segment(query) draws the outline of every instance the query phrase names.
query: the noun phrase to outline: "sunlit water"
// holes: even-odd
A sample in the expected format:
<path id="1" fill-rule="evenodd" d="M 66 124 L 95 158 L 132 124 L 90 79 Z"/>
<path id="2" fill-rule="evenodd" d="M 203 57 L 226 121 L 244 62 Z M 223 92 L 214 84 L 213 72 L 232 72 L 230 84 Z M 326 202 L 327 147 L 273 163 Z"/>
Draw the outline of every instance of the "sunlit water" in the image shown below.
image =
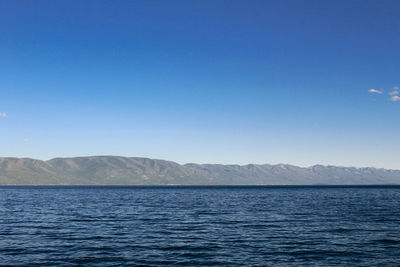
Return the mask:
<path id="1" fill-rule="evenodd" d="M 373 265 L 400 266 L 400 187 L 69 187 L 0 187 L 0 265 L 110 266 L 131 265 L 157 266 L 164 265 L 212 266 L 253 265 L 297 266 L 322 265 L 369 266 Z"/>

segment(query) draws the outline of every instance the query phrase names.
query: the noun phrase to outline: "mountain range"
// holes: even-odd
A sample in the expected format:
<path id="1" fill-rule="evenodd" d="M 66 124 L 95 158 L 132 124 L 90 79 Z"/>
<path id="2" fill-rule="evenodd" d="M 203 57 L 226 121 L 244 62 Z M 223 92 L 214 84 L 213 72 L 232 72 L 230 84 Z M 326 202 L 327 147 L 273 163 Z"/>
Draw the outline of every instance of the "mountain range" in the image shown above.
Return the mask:
<path id="1" fill-rule="evenodd" d="M 27 158 L 0 158 L 0 185 L 357 185 L 400 184 L 400 170 L 392 170 L 368 167 L 364 168 L 329 166 L 316 165 L 307 168 L 284 164 L 271 165 L 267 164 L 258 165 L 254 164 L 242 165 L 198 164 L 191 163 L 182 165 L 171 161 L 132 157 L 106 156 L 89 156 L 91 157 L 57 158 L 45 161 Z"/>

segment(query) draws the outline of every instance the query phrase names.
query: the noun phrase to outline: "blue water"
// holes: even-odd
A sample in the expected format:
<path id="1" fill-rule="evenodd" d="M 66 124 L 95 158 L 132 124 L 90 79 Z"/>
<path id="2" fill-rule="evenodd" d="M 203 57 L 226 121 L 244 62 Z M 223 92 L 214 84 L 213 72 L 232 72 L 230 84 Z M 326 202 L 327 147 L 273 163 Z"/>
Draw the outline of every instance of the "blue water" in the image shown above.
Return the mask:
<path id="1" fill-rule="evenodd" d="M 380 187 L 0 187 L 0 265 L 14 265 L 41 266 L 45 265 L 70 266 L 109 266 L 132 265 L 158 266 L 163 265 L 253 266 L 260 265 L 287 266 L 308 266 L 312 265 L 329 266 L 366 266 L 377 265 L 400 266 L 400 187 Z"/>

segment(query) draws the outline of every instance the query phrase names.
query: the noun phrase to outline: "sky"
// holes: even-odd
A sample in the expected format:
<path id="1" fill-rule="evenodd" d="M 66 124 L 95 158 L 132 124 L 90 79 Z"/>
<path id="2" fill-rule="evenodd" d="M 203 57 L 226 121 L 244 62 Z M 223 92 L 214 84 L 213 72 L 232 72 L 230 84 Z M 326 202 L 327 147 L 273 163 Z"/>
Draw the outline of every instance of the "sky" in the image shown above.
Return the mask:
<path id="1" fill-rule="evenodd" d="M 51 158 L 96 155 L 112 155 L 145 157 L 170 160 L 178 162 L 238 164 L 259 163 L 284 163 L 308 167 L 315 164 L 400 169 L 400 98 L 398 94 L 400 83 L 400 1 L 382 0 L 326 0 L 261 0 L 125 1 L 1 0 L 0 5 L 0 157 L 28 157 L 46 160 Z"/>

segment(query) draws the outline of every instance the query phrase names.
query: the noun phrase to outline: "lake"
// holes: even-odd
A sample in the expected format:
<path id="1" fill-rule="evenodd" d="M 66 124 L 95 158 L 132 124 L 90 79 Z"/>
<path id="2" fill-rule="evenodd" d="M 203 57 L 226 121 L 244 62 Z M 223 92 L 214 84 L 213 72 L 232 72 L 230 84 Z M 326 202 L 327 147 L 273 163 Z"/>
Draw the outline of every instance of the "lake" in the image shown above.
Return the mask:
<path id="1" fill-rule="evenodd" d="M 41 266 L 46 265 L 69 266 L 106 266 L 135 265 L 152 266 L 171 265 L 196 266 L 200 265 L 245 266 L 269 265 L 276 266 L 342 265 L 347 266 L 400 265 L 400 186 L 292 186 L 172 187 L 0 187 L 0 265 L 14 265 Z"/>

